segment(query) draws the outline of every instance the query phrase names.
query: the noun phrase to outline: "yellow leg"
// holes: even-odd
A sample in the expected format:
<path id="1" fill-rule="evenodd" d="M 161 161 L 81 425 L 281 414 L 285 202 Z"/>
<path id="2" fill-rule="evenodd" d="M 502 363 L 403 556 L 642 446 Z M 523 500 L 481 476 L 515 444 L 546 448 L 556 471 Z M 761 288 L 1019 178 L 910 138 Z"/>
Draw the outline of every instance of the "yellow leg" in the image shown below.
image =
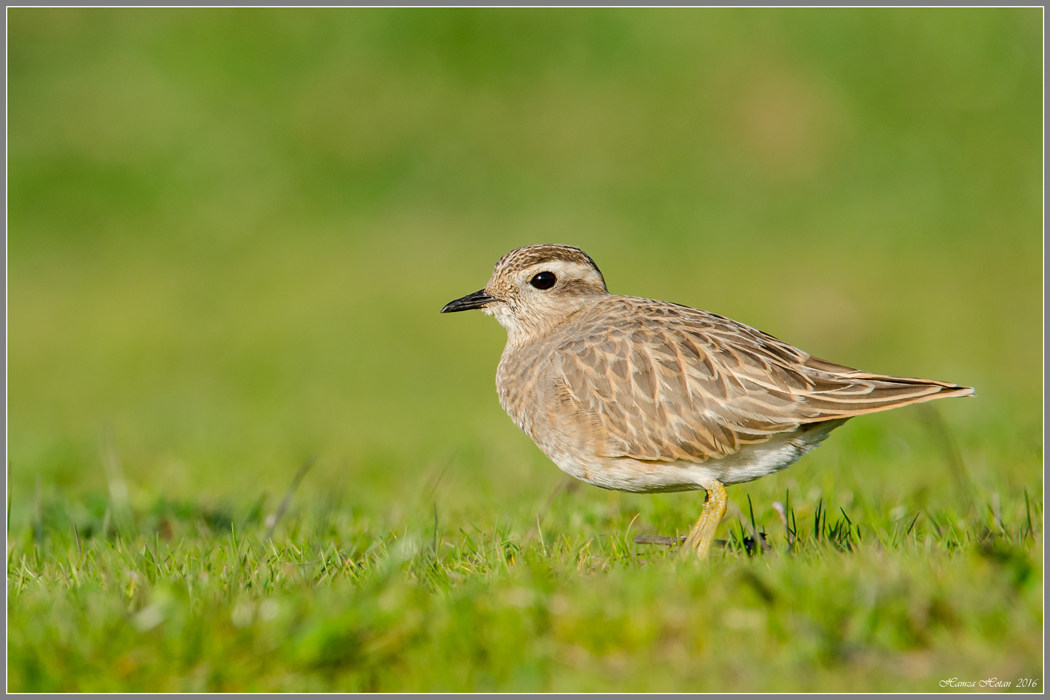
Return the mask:
<path id="1" fill-rule="evenodd" d="M 694 550 L 699 559 L 706 558 L 717 528 L 726 510 L 727 504 L 727 494 L 722 484 L 716 481 L 707 490 L 707 497 L 700 518 L 692 529 L 683 547 L 684 550 Z"/>

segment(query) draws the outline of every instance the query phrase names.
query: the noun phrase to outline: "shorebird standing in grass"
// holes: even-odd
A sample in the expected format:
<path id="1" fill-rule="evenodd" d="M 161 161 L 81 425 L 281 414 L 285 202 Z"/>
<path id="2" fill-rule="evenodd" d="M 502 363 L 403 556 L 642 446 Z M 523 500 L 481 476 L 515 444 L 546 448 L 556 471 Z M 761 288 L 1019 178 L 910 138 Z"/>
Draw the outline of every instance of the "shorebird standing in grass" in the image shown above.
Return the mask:
<path id="1" fill-rule="evenodd" d="M 567 245 L 531 245 L 511 251 L 498 262 L 486 288 L 446 304 L 442 313 L 478 309 L 496 318 L 509 334 L 495 377 L 501 404 L 514 421 L 559 468 L 573 477 L 602 488 L 647 493 L 705 489 L 707 500 L 684 545 L 704 559 L 728 503 L 724 486 L 753 480 L 790 466 L 851 417 L 940 398 L 971 395 L 974 389 L 940 381 L 868 373 L 819 359 L 758 330 L 719 315 L 668 302 L 610 294 L 600 269 L 584 251 Z"/>

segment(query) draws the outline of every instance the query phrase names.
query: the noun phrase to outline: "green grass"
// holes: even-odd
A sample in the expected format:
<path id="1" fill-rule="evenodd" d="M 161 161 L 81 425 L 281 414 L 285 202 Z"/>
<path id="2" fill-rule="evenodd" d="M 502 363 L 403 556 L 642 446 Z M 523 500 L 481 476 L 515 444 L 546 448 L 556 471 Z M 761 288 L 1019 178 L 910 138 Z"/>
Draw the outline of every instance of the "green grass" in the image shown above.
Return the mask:
<path id="1" fill-rule="evenodd" d="M 8 690 L 941 691 L 940 680 L 1042 680 L 1042 79 L 1041 10 L 43 10 L 9 10 Z M 978 395 L 853 420 L 789 471 L 728 489 L 732 506 L 717 535 L 728 542 L 703 565 L 632 537 L 684 532 L 699 515 L 703 494 L 629 495 L 569 483 L 500 410 L 492 385 L 504 331 L 481 315 L 439 316 L 443 303 L 479 288 L 505 251 L 531 242 L 573 242 L 595 257 L 614 292 L 668 299 L 738 318 L 819 356 L 867 370 L 972 384 Z M 317 457 L 283 510 L 297 468 Z M 787 528 L 773 503 L 790 509 Z"/>
<path id="2" fill-rule="evenodd" d="M 769 549 L 754 546 L 749 514 L 723 521 L 728 544 L 703 565 L 664 548 L 634 545 L 632 535 L 669 519 L 665 504 L 561 495 L 528 526 L 529 503 L 501 511 L 501 518 L 429 511 L 423 504 L 397 524 L 351 510 L 298 507 L 269 540 L 259 507 L 246 512 L 201 509 L 195 504 L 159 501 L 132 528 L 105 536 L 98 518 L 82 525 L 80 542 L 68 527 L 36 544 L 30 531 L 9 552 L 9 608 L 12 612 L 11 687 L 26 690 L 504 690 L 850 690 L 939 689 L 940 679 L 1042 679 L 1041 508 L 1021 501 L 1000 501 L 999 518 L 988 507 L 971 510 L 896 508 L 876 497 L 840 510 L 833 503 L 796 500 L 789 508 L 792 536 L 767 506 L 755 510 L 755 523 Z"/>

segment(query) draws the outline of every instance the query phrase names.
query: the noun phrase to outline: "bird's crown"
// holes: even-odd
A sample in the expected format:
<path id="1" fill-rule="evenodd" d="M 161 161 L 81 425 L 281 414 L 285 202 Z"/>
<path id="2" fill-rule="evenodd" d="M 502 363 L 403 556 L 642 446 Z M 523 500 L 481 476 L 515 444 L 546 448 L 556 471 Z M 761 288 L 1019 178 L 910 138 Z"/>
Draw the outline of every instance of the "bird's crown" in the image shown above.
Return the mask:
<path id="1" fill-rule="evenodd" d="M 593 259 L 581 249 L 573 246 L 561 244 L 538 244 L 521 247 L 513 250 L 504 255 L 496 264 L 493 273 L 493 279 L 513 277 L 517 272 L 545 264 L 563 264 L 577 265 L 591 268 L 600 280 L 602 287 L 606 288 L 604 277 Z"/>

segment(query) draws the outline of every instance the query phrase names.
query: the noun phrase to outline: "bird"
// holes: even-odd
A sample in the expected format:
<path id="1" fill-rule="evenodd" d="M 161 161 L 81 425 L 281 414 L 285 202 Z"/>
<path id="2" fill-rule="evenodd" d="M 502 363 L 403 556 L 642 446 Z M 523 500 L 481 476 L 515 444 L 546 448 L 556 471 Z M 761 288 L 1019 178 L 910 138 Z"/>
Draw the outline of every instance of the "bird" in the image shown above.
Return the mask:
<path id="1" fill-rule="evenodd" d="M 682 547 L 705 560 L 728 502 L 725 486 L 751 481 L 788 467 L 827 438 L 830 432 L 853 417 L 936 399 L 974 395 L 974 388 L 935 380 L 874 374 L 820 359 L 755 328 L 717 314 L 670 302 L 609 293 L 604 276 L 593 259 L 580 248 L 561 244 L 539 244 L 516 248 L 499 259 L 485 288 L 445 304 L 442 314 L 476 309 L 496 318 L 508 334 L 495 376 L 500 404 L 521 430 L 566 474 L 600 488 L 640 493 L 704 490 L 707 498 Z"/>

